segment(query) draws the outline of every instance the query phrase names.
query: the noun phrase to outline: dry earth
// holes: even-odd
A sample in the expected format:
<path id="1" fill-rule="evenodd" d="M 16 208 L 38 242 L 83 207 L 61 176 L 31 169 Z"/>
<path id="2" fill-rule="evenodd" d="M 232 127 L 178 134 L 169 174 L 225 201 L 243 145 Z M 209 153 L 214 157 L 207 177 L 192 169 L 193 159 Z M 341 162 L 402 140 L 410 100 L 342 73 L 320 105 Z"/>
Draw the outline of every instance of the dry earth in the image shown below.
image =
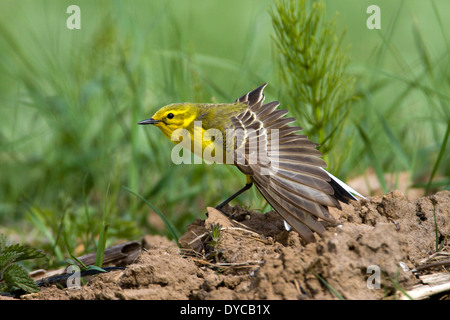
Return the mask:
<path id="1" fill-rule="evenodd" d="M 36 294 L 23 295 L 21 299 L 336 299 L 340 296 L 345 299 L 389 299 L 398 298 L 402 290 L 407 290 L 420 283 L 419 275 L 426 273 L 446 273 L 445 266 L 425 267 L 421 272 L 412 272 L 436 251 L 436 239 L 442 253 L 449 253 L 450 207 L 450 191 L 443 191 L 431 196 L 411 200 L 402 193 L 397 191 L 380 197 L 374 197 L 344 205 L 343 210 L 331 212 L 339 222 L 338 226 L 329 227 L 327 232 L 314 243 L 304 244 L 296 233 L 285 231 L 281 220 L 277 214 L 272 212 L 265 214 L 247 211 L 240 207 L 226 208 L 233 215 L 231 220 L 212 208 L 208 208 L 209 216 L 206 220 L 197 220 L 187 227 L 187 231 L 180 240 L 183 250 L 167 239 L 159 236 L 146 236 L 143 241 L 145 249 L 135 261 L 122 270 L 95 276 L 79 289 L 46 287 Z M 214 245 L 211 241 L 211 225 L 221 224 L 220 238 Z M 380 289 L 368 287 L 375 284 L 376 270 L 380 271 Z M 448 292 L 436 298 L 448 298 Z"/>

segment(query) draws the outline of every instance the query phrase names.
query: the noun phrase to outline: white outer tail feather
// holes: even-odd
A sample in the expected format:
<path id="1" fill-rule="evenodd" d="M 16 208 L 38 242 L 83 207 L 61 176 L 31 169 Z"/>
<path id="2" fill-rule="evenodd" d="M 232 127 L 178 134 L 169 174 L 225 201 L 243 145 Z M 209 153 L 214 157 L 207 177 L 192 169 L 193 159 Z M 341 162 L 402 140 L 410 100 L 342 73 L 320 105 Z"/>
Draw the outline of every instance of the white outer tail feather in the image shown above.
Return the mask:
<path id="1" fill-rule="evenodd" d="M 366 198 L 349 186 L 327 171 L 325 169 L 321 168 L 324 171 L 329 175 L 331 179 L 332 179 L 348 192 L 352 194 L 354 194 L 364 199 L 366 199 Z M 354 200 L 357 200 L 357 198 L 354 198 Z"/>

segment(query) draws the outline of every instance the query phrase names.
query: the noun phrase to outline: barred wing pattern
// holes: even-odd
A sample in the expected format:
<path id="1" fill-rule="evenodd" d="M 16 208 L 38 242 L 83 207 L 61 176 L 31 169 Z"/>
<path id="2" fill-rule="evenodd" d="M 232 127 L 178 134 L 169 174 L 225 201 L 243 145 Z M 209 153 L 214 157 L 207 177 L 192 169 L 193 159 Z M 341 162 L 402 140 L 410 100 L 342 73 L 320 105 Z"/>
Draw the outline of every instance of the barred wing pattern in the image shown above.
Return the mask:
<path id="1" fill-rule="evenodd" d="M 249 176 L 259 191 L 279 215 L 308 242 L 315 241 L 314 232 L 320 235 L 326 230 L 318 218 L 335 225 L 335 220 L 328 211 L 328 207 L 340 207 L 339 201 L 347 203 L 349 199 L 356 199 L 351 193 L 323 169 L 327 164 L 320 158 L 322 154 L 316 149 L 317 144 L 313 143 L 304 135 L 296 134 L 301 128 L 288 125 L 297 119 L 284 117 L 289 111 L 277 109 L 280 103 L 276 101 L 264 104 L 264 96 L 263 91 L 267 83 L 236 100 L 237 103 L 244 103 L 248 105 L 248 110 L 230 119 L 235 131 L 242 135 L 236 138 L 235 151 L 235 164 L 241 171 Z M 258 144 L 250 143 L 253 138 Z"/>

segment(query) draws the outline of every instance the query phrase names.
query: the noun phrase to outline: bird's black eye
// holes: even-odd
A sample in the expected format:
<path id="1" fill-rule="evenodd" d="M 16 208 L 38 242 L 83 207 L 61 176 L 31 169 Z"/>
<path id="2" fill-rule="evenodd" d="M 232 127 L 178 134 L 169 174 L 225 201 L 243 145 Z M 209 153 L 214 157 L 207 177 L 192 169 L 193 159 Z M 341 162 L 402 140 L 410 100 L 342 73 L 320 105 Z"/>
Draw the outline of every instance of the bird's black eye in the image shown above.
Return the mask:
<path id="1" fill-rule="evenodd" d="M 174 114 L 173 113 L 169 113 L 167 116 L 168 119 L 173 119 L 174 118 Z"/>

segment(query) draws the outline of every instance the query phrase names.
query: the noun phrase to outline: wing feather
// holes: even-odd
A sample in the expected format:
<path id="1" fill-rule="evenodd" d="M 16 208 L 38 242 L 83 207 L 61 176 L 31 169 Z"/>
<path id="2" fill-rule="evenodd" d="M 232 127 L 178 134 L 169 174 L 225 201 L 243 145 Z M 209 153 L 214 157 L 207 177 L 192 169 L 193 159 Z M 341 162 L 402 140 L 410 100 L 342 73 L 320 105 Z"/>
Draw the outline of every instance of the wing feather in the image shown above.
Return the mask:
<path id="1" fill-rule="evenodd" d="M 322 154 L 316 149 L 317 144 L 311 141 L 305 136 L 297 133 L 302 127 L 288 125 L 297 120 L 292 117 L 284 117 L 289 111 L 277 108 L 280 102 L 276 101 L 263 104 L 264 98 L 263 91 L 267 84 L 265 84 L 236 100 L 236 102 L 248 104 L 248 109 L 240 114 L 231 118 L 232 128 L 242 130 L 243 142 L 235 147 L 235 159 L 242 158 L 243 162 L 235 162 L 236 166 L 251 178 L 258 190 L 280 216 L 307 241 L 315 241 L 314 232 L 322 235 L 325 229 L 319 219 L 335 224 L 335 220 L 328 211 L 328 207 L 340 207 L 339 201 L 348 198 L 348 194 L 330 176 L 324 169 L 327 165 L 321 158 Z M 251 144 L 253 138 L 258 144 Z"/>

